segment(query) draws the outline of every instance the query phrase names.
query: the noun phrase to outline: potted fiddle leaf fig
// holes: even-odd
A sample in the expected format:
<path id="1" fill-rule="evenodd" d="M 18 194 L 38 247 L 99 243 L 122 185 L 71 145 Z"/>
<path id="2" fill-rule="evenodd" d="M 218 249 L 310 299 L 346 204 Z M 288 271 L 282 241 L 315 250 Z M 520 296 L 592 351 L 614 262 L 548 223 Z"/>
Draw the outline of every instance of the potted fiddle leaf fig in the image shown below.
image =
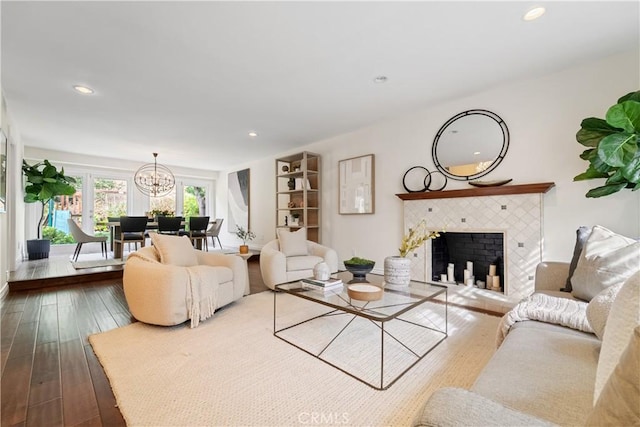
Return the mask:
<path id="1" fill-rule="evenodd" d="M 25 188 L 24 203 L 40 203 L 42 208 L 40 218 L 37 224 L 37 239 L 27 240 L 27 250 L 30 260 L 36 259 L 49 258 L 50 242 L 48 239 L 40 239 L 42 228 L 46 223 L 50 213 L 46 209 L 47 204 L 56 197 L 63 195 L 72 195 L 77 191 L 72 184 L 76 182 L 74 178 L 65 176 L 63 167 L 60 171 L 47 160 L 31 165 L 23 160 L 22 171 L 26 178 L 27 182 Z"/>
<path id="2" fill-rule="evenodd" d="M 609 108 L 605 119 L 593 118 L 587 118 L 582 121 L 581 128 L 576 135 L 576 140 L 587 148 L 580 156 L 583 160 L 589 161 L 589 165 L 586 171 L 574 177 L 574 181 L 593 179 L 606 179 L 604 185 L 591 189 L 586 193 L 586 197 L 593 198 L 605 196 L 615 193 L 625 188 L 629 188 L 633 191 L 640 189 L 640 90 L 621 97 L 616 104 Z"/>

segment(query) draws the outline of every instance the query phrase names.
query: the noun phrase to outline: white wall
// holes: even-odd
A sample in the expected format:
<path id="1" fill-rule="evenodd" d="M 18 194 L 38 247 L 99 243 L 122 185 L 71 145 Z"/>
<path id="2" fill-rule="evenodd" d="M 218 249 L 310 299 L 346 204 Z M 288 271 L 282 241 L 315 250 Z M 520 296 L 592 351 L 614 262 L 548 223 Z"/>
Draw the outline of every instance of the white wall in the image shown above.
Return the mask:
<path id="1" fill-rule="evenodd" d="M 599 199 L 588 199 L 583 195 L 601 181 L 573 182 L 573 177 L 586 169 L 587 163 L 578 157 L 584 148 L 574 140 L 582 119 L 590 116 L 603 117 L 607 110 L 621 96 L 637 89 L 640 76 L 638 51 L 634 51 L 586 64 L 577 64 L 574 68 L 526 81 L 512 82 L 401 117 L 309 145 L 302 149 L 322 154 L 323 190 L 322 242 L 336 249 L 341 259 L 347 259 L 354 253 L 377 261 L 380 265 L 386 256 L 395 255 L 403 232 L 403 204 L 394 194 L 404 192 L 401 181 L 405 171 L 412 166 L 421 165 L 433 170 L 431 147 L 434 136 L 442 124 L 453 115 L 469 109 L 486 109 L 494 112 L 505 120 L 511 135 L 509 151 L 501 165 L 483 179 L 513 178 L 513 184 L 554 181 L 557 186 L 544 196 L 544 260 L 569 260 L 572 254 L 576 228 L 581 225 L 600 224 L 622 234 L 635 237 L 640 236 L 640 192 L 625 192 Z M 251 229 L 258 234 L 253 246 L 260 246 L 275 237 L 275 173 L 274 158 L 279 156 L 237 166 L 221 174 L 218 183 L 218 213 L 226 213 L 226 173 L 247 167 L 251 168 Z M 337 215 L 337 165 L 339 160 L 369 153 L 376 154 L 376 205 L 374 215 Z M 449 180 L 447 190 L 469 187 L 467 183 Z M 223 244 L 237 244 L 237 238 L 221 232 Z"/>

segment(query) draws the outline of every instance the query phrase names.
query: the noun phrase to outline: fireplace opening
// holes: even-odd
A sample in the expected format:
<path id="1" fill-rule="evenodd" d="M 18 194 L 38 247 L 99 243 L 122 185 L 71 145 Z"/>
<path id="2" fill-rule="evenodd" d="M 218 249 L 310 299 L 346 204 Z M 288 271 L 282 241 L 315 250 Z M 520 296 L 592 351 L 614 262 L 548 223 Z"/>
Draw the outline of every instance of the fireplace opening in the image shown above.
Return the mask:
<path id="1" fill-rule="evenodd" d="M 504 233 L 467 232 L 443 232 L 440 237 L 432 240 L 432 280 L 439 281 L 446 278 L 447 282 L 451 282 L 451 271 L 448 267 L 453 263 L 453 277 L 456 283 L 501 291 L 504 289 Z M 472 271 L 465 272 L 470 266 Z M 498 275 L 499 279 L 494 279 L 493 277 Z M 494 272 L 492 277 L 487 276 Z M 478 281 L 484 282 L 484 286 L 480 283 Z M 494 286 L 499 283 L 499 288 Z M 468 279 L 473 278 L 472 282 Z"/>

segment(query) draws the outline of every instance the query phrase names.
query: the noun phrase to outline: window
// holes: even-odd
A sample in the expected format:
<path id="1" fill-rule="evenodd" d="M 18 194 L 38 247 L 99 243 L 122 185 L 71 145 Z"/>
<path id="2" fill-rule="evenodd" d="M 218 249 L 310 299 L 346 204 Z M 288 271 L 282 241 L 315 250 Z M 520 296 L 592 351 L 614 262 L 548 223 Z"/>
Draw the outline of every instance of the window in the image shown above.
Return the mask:
<path id="1" fill-rule="evenodd" d="M 185 185 L 183 193 L 183 216 L 186 218 L 193 216 L 207 216 L 207 211 L 206 207 L 207 205 L 207 187 Z"/>

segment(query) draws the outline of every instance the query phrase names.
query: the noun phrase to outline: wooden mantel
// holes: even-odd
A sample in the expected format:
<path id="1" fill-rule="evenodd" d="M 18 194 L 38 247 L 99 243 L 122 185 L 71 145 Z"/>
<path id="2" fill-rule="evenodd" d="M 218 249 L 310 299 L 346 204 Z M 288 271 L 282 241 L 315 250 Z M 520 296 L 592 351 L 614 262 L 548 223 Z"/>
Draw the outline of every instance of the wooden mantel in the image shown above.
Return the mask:
<path id="1" fill-rule="evenodd" d="M 405 193 L 396 194 L 396 196 L 405 201 L 410 200 L 439 199 L 448 198 L 475 197 L 501 195 L 526 194 L 535 193 L 545 193 L 556 185 L 552 182 L 539 183 L 516 185 L 509 185 L 489 187 L 474 187 L 465 189 L 444 191 L 421 192 Z"/>

